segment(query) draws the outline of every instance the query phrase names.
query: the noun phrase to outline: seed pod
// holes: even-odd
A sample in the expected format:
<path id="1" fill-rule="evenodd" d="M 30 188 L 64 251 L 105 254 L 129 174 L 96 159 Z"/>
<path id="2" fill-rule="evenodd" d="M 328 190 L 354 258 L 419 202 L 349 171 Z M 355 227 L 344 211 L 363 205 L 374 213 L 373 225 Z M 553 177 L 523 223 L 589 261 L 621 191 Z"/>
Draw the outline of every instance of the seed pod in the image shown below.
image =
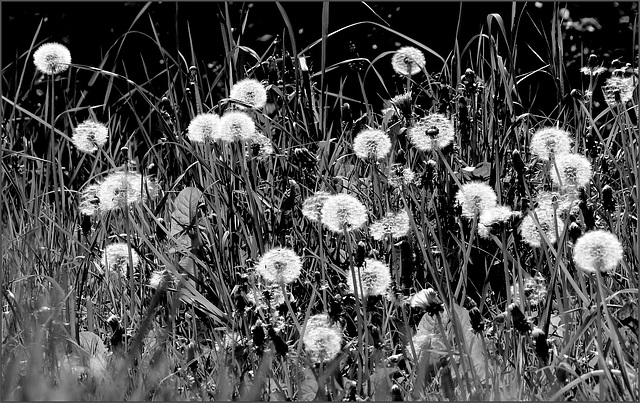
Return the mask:
<path id="1" fill-rule="evenodd" d="M 188 345 L 187 347 L 186 362 L 189 363 L 189 367 L 192 371 L 196 371 L 198 367 L 198 362 L 196 358 L 195 360 L 196 343 L 192 340 Z"/>

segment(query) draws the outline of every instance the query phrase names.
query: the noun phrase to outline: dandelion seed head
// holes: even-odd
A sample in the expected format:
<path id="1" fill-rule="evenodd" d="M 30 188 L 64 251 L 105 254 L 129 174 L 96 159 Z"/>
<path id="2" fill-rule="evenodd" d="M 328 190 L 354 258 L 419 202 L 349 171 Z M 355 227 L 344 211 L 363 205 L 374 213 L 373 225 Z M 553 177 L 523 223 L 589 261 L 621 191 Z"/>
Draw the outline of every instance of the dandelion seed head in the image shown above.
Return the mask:
<path id="1" fill-rule="evenodd" d="M 614 107 L 618 104 L 625 104 L 632 99 L 634 90 L 637 86 L 637 82 L 635 76 L 625 77 L 614 76 L 607 79 L 604 86 L 602 88 L 606 102 L 609 106 Z"/>
<path id="2" fill-rule="evenodd" d="M 562 154 L 562 155 L 555 159 L 556 168 L 551 169 L 551 176 L 552 182 L 558 185 L 561 183 L 563 188 L 570 187 L 577 187 L 586 186 L 590 181 L 592 174 L 592 170 L 591 165 L 587 158 L 581 155 L 572 153 Z"/>
<path id="3" fill-rule="evenodd" d="M 129 244 L 120 242 L 118 243 L 113 243 L 107 246 L 104 250 L 101 262 L 102 266 L 107 270 L 117 273 L 124 277 L 128 274 L 129 262 Z M 131 259 L 134 270 L 139 266 L 140 260 L 139 255 L 131 248 Z"/>
<path id="4" fill-rule="evenodd" d="M 472 219 L 478 216 L 487 209 L 495 207 L 497 203 L 497 196 L 494 190 L 487 184 L 480 182 L 470 182 L 463 185 L 456 194 L 456 201 L 462 208 L 462 216 L 469 219 Z"/>
<path id="5" fill-rule="evenodd" d="M 267 101 L 267 95 L 265 87 L 257 80 L 248 78 L 237 82 L 231 87 L 230 94 L 230 98 L 239 100 L 256 108 L 261 108 L 265 106 Z"/>
<path id="6" fill-rule="evenodd" d="M 358 283 L 362 282 L 362 293 L 360 288 L 356 289 L 360 298 L 364 298 L 371 296 L 384 295 L 391 284 L 391 277 L 389 272 L 389 268 L 385 263 L 372 259 L 365 259 L 365 263 L 364 266 L 359 268 L 359 273 L 357 268 L 354 268 L 356 280 Z M 355 294 L 355 289 L 352 276 L 348 272 L 346 281 L 350 292 Z"/>
<path id="7" fill-rule="evenodd" d="M 415 181 L 415 174 L 413 170 L 400 164 L 395 164 L 390 167 L 387 177 L 388 185 L 394 188 L 399 188 L 403 186 L 407 186 Z"/>
<path id="8" fill-rule="evenodd" d="M 149 279 L 149 283 L 148 283 L 151 288 L 157 289 L 164 280 L 169 288 L 176 288 L 178 281 L 176 277 L 169 270 L 163 269 L 161 270 L 154 270 L 151 274 Z"/>
<path id="9" fill-rule="evenodd" d="M 405 210 L 395 213 L 389 213 L 383 218 L 371 224 L 370 229 L 371 236 L 376 240 L 382 240 L 388 235 L 392 237 L 392 239 L 399 238 L 407 235 L 410 229 L 410 221 L 407 213 Z"/>
<path id="10" fill-rule="evenodd" d="M 296 281 L 300 275 L 302 266 L 302 261 L 296 252 L 291 249 L 278 247 L 270 250 L 263 255 L 256 267 L 256 272 L 262 276 L 267 281 L 277 283 L 283 283 L 287 284 Z"/>
<path id="11" fill-rule="evenodd" d="M 274 149 L 271 141 L 268 137 L 261 133 L 256 132 L 254 137 L 250 140 L 250 144 L 248 144 L 248 154 L 255 156 L 257 159 L 261 160 L 274 153 Z"/>
<path id="12" fill-rule="evenodd" d="M 577 239 L 573 252 L 573 259 L 577 267 L 587 273 L 595 273 L 597 269 L 602 273 L 610 272 L 615 269 L 623 257 L 623 248 L 621 243 L 613 233 L 603 230 L 594 230 L 586 233 Z"/>
<path id="13" fill-rule="evenodd" d="M 302 340 L 306 351 L 313 362 L 324 362 L 332 360 L 340 353 L 342 340 L 343 336 L 342 331 L 338 326 L 331 324 L 329 317 L 325 314 L 320 314 L 309 317 Z"/>
<path id="14" fill-rule="evenodd" d="M 253 304 L 258 309 L 265 311 L 267 311 L 271 308 L 277 308 L 286 303 L 285 302 L 285 296 L 280 285 L 273 283 L 268 284 L 258 283 L 255 287 L 248 291 L 246 295 L 247 300 Z M 294 300 L 293 296 L 288 292 L 290 300 Z"/>
<path id="15" fill-rule="evenodd" d="M 428 310 L 431 306 L 436 305 L 442 304 L 442 303 L 436 292 L 433 288 L 426 288 L 428 289 L 423 289 L 418 292 L 411 297 L 410 305 L 416 308 L 420 308 L 424 310 Z"/>
<path id="16" fill-rule="evenodd" d="M 494 206 L 496 207 L 491 207 L 485 210 L 480 214 L 478 222 L 478 232 L 481 237 L 486 239 L 490 239 L 491 229 L 494 227 L 506 223 L 511 219 L 520 215 L 520 213 L 512 210 L 507 206 Z"/>
<path id="17" fill-rule="evenodd" d="M 324 202 L 321 211 L 321 218 L 324 225 L 331 230 L 335 232 L 341 232 L 345 229 L 352 230 L 360 227 L 366 223 L 368 217 L 366 207 L 356 198 L 350 195 L 344 194 L 330 195 Z"/>
<path id="18" fill-rule="evenodd" d="M 389 104 L 394 108 L 396 114 L 398 114 L 407 118 L 411 117 L 412 111 L 412 95 L 411 90 L 402 94 L 395 96 L 389 100 Z"/>
<path id="19" fill-rule="evenodd" d="M 424 117 L 407 130 L 407 136 L 413 145 L 420 151 L 428 152 L 444 148 L 453 142 L 455 135 L 455 129 L 451 120 L 442 114 L 436 113 Z"/>
<path id="20" fill-rule="evenodd" d="M 547 161 L 554 155 L 566 154 L 570 152 L 571 144 L 571 140 L 568 132 L 557 128 L 549 127 L 545 127 L 535 132 L 532 137 L 530 147 L 532 153 L 542 160 Z"/>
<path id="21" fill-rule="evenodd" d="M 556 227 L 559 236 L 562 235 L 564 228 L 564 223 L 556 214 L 555 221 L 553 211 L 548 211 L 544 209 L 538 208 L 535 211 L 540 227 L 544 233 L 550 244 L 552 244 L 557 241 L 556 232 Z M 542 240 L 539 229 L 535 222 L 533 214 L 529 213 L 523 220 L 520 226 L 520 230 L 523 240 L 531 246 L 534 247 L 540 247 Z"/>
<path id="22" fill-rule="evenodd" d="M 68 69 L 71 62 L 71 55 L 69 49 L 60 43 L 52 42 L 41 45 L 33 54 L 34 63 L 37 69 L 41 72 L 48 75 L 54 75 L 62 72 Z"/>
<path id="23" fill-rule="evenodd" d="M 406 46 L 407 47 L 402 47 L 395 52 L 392 58 L 392 66 L 395 72 L 398 74 L 406 76 L 411 76 L 420 72 L 425 67 L 425 58 L 423 52 L 414 47 Z"/>
<path id="24" fill-rule="evenodd" d="M 75 128 L 72 137 L 72 143 L 81 151 L 87 153 L 93 153 L 98 150 L 98 147 L 102 147 L 107 141 L 108 137 L 108 128 L 103 124 L 90 120 L 86 120 Z"/>
<path id="25" fill-rule="evenodd" d="M 356 155 L 360 158 L 366 160 L 370 158 L 378 160 L 384 159 L 389 154 L 391 147 L 391 142 L 389 137 L 384 131 L 373 129 L 366 129 L 357 134 L 354 140 L 353 148 Z"/>
<path id="26" fill-rule="evenodd" d="M 98 201 L 97 210 L 103 212 L 118 209 L 138 202 L 145 201 L 149 198 L 156 197 L 158 193 L 157 184 L 151 178 L 147 177 L 143 178 L 140 174 L 133 172 L 118 171 L 109 175 L 97 185 L 97 189 L 92 188 L 95 192 L 95 197 Z"/>
<path id="27" fill-rule="evenodd" d="M 92 216 L 96 214 L 99 210 L 99 200 L 97 196 L 97 193 L 99 189 L 99 184 L 93 184 L 84 188 L 80 193 L 80 198 L 79 209 L 81 213 L 88 216 Z"/>
<path id="28" fill-rule="evenodd" d="M 306 217 L 312 221 L 319 221 L 322 216 L 321 214 L 322 208 L 325 202 L 330 195 L 329 193 L 322 191 L 318 191 L 313 195 L 307 198 L 303 201 L 302 208 L 302 214 Z"/>
<path id="29" fill-rule="evenodd" d="M 222 133 L 221 135 L 219 126 L 220 120 L 219 115 L 212 113 L 202 113 L 195 116 L 191 121 L 187 129 L 187 137 L 192 141 L 198 143 L 202 143 L 208 140 L 214 140 L 221 139 Z"/>
<path id="30" fill-rule="evenodd" d="M 245 141 L 252 142 L 256 134 L 256 130 L 255 123 L 249 115 L 241 111 L 228 111 L 220 118 L 219 127 L 219 140 L 222 140 L 226 142 L 237 141 Z"/>
<path id="31" fill-rule="evenodd" d="M 536 307 L 545 302 L 547 295 L 547 281 L 539 272 L 534 276 L 523 280 L 523 293 L 526 300 L 530 305 L 532 307 Z M 519 282 L 516 281 L 514 285 L 510 287 L 513 302 L 520 305 L 520 289 Z"/>

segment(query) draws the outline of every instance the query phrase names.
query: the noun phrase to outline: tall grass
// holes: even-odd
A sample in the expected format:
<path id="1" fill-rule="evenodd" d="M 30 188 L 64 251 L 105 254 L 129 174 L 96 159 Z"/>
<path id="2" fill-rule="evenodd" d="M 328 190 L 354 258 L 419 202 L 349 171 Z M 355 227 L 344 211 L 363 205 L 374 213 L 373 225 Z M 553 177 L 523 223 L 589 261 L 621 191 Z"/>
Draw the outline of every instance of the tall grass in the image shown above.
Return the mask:
<path id="1" fill-rule="evenodd" d="M 319 400 L 481 400 L 638 400 L 638 357 L 639 166 L 637 85 L 631 101 L 613 106 L 594 104 L 609 73 L 585 79 L 583 88 L 571 88 L 563 60 L 562 17 L 557 4 L 550 25 L 536 24 L 523 5 L 515 3 L 508 24 L 499 14 L 489 14 L 480 32 L 464 44 L 454 37 L 452 51 L 445 56 L 385 23 L 366 21 L 329 31 L 329 18 L 340 6 L 323 2 L 321 38 L 309 44 L 297 43 L 293 23 L 280 3 L 282 33 L 262 55 L 245 45 L 243 33 L 250 12 L 243 5 L 219 3 L 220 24 L 211 31 L 224 45 L 224 58 L 213 73 L 199 58 L 189 30 L 188 44 L 164 44 L 157 32 L 147 4 L 103 57 L 92 66 L 75 64 L 60 75 L 44 77 L 33 68 L 32 55 L 37 46 L 48 41 L 36 30 L 30 47 L 2 70 L 2 240 L 0 244 L 2 293 L 2 399 Z M 587 156 L 595 173 L 551 242 L 537 218 L 533 221 L 542 235 L 540 248 L 527 245 L 520 234 L 521 219 L 534 210 L 539 193 L 552 188 L 553 164 L 546 165 L 530 153 L 531 136 L 538 128 L 559 127 L 573 134 L 573 152 Z M 228 98 L 231 85 L 246 77 L 264 82 L 269 97 L 264 109 L 245 109 L 273 145 L 274 154 L 259 159 L 242 143 L 190 142 L 185 133 L 191 120 L 201 112 L 222 114 L 238 103 Z M 405 238 L 373 240 L 368 227 L 336 234 L 301 214 L 302 201 L 318 191 L 354 194 L 369 210 L 369 224 L 394 211 L 407 211 L 411 230 Z M 371 60 L 357 56 L 329 66 L 334 36 L 365 26 L 374 27 L 426 53 L 426 69 L 410 78 L 385 74 L 395 48 Z M 159 196 L 90 218 L 79 211 L 81 190 L 114 171 L 135 171 L 158 182 Z M 279 246 L 292 247 L 303 259 L 302 277 L 282 290 L 285 303 L 258 309 L 248 296 L 263 291 L 253 266 L 267 250 Z M 478 219 L 464 219 L 454 201 L 459 188 L 470 181 L 482 181 L 495 189 L 499 202 L 522 215 L 488 239 L 478 236 Z M 622 242 L 624 257 L 613 274 L 589 277 L 576 267 L 571 256 L 578 234 L 597 228 L 612 232 Z M 310 360 L 302 340 L 310 316 L 325 312 L 344 330 L 340 355 L 319 365 Z M 443 113 L 456 124 L 453 145 L 427 154 L 413 147 L 406 134 L 421 115 Z M 347 276 L 355 276 L 367 256 L 387 263 L 394 283 L 386 295 L 361 298 L 346 288 Z M 366 127 L 384 130 L 393 139 L 389 158 L 378 162 L 357 159 L 352 148 L 354 137 Z M 108 125 L 109 142 L 94 155 L 80 153 L 70 141 L 74 128 L 88 117 Z M 129 244 L 129 273 L 115 277 L 99 263 L 105 247 L 116 240 Z M 140 36 L 163 58 L 163 69 L 156 71 L 121 51 L 131 36 Z M 524 90 L 541 75 L 549 75 L 554 83 L 538 90 L 555 93 L 558 105 L 540 112 Z M 377 105 L 411 90 L 411 114 L 406 116 Z M 388 171 L 395 162 L 416 173 L 417 180 L 394 189 Z M 546 41 L 547 49 L 528 48 L 520 26 L 526 22 Z M 524 284 L 535 275 L 545 280 L 542 302 L 533 304 Z M 432 287 L 439 301 L 424 305 L 413 303 L 416 292 Z M 162 269 L 179 280 L 150 287 L 150 276 Z M 541 62 L 520 73 L 519 55 L 532 51 Z M 145 78 L 133 82 L 126 67 L 141 63 Z M 45 102 L 31 101 L 46 82 Z M 133 253 L 140 255 L 141 265 L 134 271 Z"/>

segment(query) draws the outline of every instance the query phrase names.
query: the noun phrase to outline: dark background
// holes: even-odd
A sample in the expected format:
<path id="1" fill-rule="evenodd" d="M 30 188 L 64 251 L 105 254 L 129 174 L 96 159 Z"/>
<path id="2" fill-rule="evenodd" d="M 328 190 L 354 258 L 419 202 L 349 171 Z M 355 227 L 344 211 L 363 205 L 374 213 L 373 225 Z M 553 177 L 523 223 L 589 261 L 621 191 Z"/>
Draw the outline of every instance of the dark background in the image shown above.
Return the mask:
<path id="1" fill-rule="evenodd" d="M 146 3 L 142 2 L 10 2 L 2 1 L 2 59 L 4 68 L 29 49 L 39 23 L 44 21 L 35 42 L 57 41 L 69 46 L 74 63 L 97 66 L 107 51 L 130 27 L 136 16 Z M 460 15 L 459 43 L 462 47 L 476 34 L 487 31 L 487 14 L 500 13 L 505 23 L 508 36 L 513 6 L 512 2 L 441 2 L 372 2 L 368 5 L 394 29 L 430 47 L 445 59 L 453 49 Z M 565 63 L 572 86 L 579 86 L 581 77 L 578 71 L 590 53 L 596 53 L 607 66 L 614 57 L 637 66 L 633 59 L 638 40 L 634 40 L 633 27 L 638 2 L 570 2 L 558 4 L 569 9 L 571 22 L 565 31 Z M 177 57 L 177 48 L 190 61 L 189 27 L 200 69 L 213 69 L 222 62 L 224 54 L 221 30 L 225 8 L 222 2 L 154 2 L 131 29 L 152 36 L 151 20 L 163 46 L 173 57 Z M 253 49 L 261 56 L 277 34 L 282 35 L 286 28 L 275 2 L 228 3 L 231 22 L 237 35 L 241 26 L 241 10 L 249 8 L 245 32 L 240 43 Z M 328 65 L 353 56 L 348 49 L 352 41 L 359 55 L 372 60 L 381 53 L 411 44 L 403 39 L 382 29 L 364 25 L 343 32 L 328 40 Z M 543 65 L 524 44 L 528 44 L 543 57 L 547 57 L 546 46 L 533 24 L 545 28 L 549 36 L 554 3 L 516 2 L 517 17 L 524 8 L 520 25 L 517 73 L 531 71 Z M 143 79 L 142 64 L 151 72 L 163 69 L 160 54 L 152 40 L 139 34 L 131 34 L 122 46 L 120 59 L 125 61 L 127 76 L 134 81 Z M 291 21 L 299 50 L 321 37 L 322 2 L 283 2 L 283 6 Z M 331 2 L 329 9 L 329 32 L 355 22 L 367 20 L 383 23 L 373 12 L 360 2 Z M 320 69 L 319 45 L 308 54 L 314 72 Z M 436 57 L 427 54 L 427 70 L 439 72 L 443 65 Z M 389 59 L 376 63 L 384 77 L 392 74 Z"/>

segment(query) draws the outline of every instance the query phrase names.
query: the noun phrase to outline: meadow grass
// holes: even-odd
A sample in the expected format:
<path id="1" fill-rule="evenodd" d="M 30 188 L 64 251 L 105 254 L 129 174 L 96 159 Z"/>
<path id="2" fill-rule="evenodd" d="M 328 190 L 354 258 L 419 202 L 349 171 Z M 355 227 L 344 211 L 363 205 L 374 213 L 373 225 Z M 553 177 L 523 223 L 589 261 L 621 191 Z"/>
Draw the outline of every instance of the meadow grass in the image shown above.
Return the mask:
<path id="1" fill-rule="evenodd" d="M 535 24 L 524 7 L 516 2 L 508 25 L 499 14 L 488 15 L 480 33 L 443 56 L 388 24 L 370 20 L 328 31 L 332 4 L 323 2 L 321 38 L 309 44 L 297 43 L 291 20 L 279 2 L 283 32 L 261 55 L 242 42 L 248 9 L 219 3 L 224 58 L 216 71 L 206 68 L 189 36 L 188 54 L 179 53 L 161 41 L 145 4 L 129 28 L 93 66 L 72 63 L 62 72 L 46 75 L 33 67 L 33 53 L 48 40 L 35 31 L 31 46 L 3 68 L 1 162 L 2 400 L 125 400 L 638 400 L 638 354 L 639 214 L 638 55 L 626 66 L 592 65 L 579 88 L 571 88 L 563 59 L 562 13 L 556 4 L 551 25 Z M 376 26 L 425 59 L 398 58 L 399 68 L 417 69 L 414 74 L 384 73 L 399 49 L 384 51 L 372 60 L 358 56 L 328 65 L 333 36 L 364 26 Z M 142 35 L 164 60 L 162 71 L 151 71 L 141 60 L 145 78 L 134 83 L 126 68 L 135 62 L 120 52 L 131 35 Z M 245 113 L 262 137 L 230 138 L 230 133 L 246 133 L 239 122 L 203 135 L 193 119 L 208 112 L 217 123 L 232 111 Z M 90 118 L 105 125 L 110 136 L 93 154 L 81 151 L 73 140 L 79 124 Z M 229 97 L 234 84 L 245 78 L 257 79 L 266 92 L 264 104 Z M 537 90 L 556 95 L 557 107 L 533 110 L 535 91 L 526 91 L 540 74 L 553 78 Z M 520 25 L 525 20 L 535 26 L 548 47 L 535 50 L 521 38 Z M 527 50 L 538 56 L 540 64 L 520 74 L 518 56 Z M 614 235 L 599 249 L 586 241 L 598 229 Z M 562 130 L 569 136 L 568 149 L 546 158 L 544 149 L 560 149 Z M 569 153 L 582 155 L 590 169 L 571 167 Z M 536 143 L 535 133 L 551 127 L 551 142 Z M 611 77 L 628 80 L 619 88 L 604 80 Z M 107 246 L 122 242 L 120 254 L 108 253 Z M 367 129 L 374 130 L 367 141 L 353 141 Z"/>

